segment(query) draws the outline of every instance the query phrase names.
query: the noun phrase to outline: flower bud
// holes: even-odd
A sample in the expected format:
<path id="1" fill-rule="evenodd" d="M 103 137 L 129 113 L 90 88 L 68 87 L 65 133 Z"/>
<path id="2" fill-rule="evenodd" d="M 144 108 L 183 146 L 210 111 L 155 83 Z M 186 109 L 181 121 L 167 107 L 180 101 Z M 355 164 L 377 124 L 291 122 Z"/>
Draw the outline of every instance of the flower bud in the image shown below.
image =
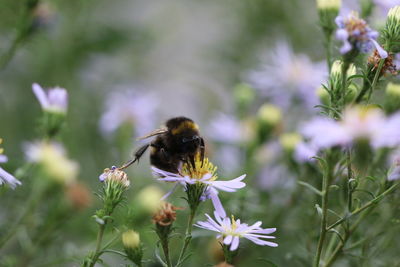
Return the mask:
<path id="1" fill-rule="evenodd" d="M 157 212 L 153 217 L 153 222 L 157 225 L 164 226 L 168 226 L 172 224 L 176 219 L 176 210 L 180 210 L 181 208 L 173 206 L 172 204 L 167 202 L 163 202 L 159 208 Z"/>
<path id="2" fill-rule="evenodd" d="M 61 144 L 48 142 L 37 142 L 25 145 L 25 153 L 27 157 L 28 161 L 36 163 L 40 165 L 41 169 L 47 177 L 61 184 L 69 184 L 75 181 L 77 177 L 79 167 L 77 163 L 67 158 L 65 154 L 65 151 Z"/>
<path id="3" fill-rule="evenodd" d="M 163 197 L 163 193 L 158 187 L 154 186 L 147 186 L 147 187 L 141 190 L 137 195 L 135 203 L 144 211 L 148 213 L 153 214 L 157 212 L 160 207 L 162 203 L 161 198 Z"/>
<path id="4" fill-rule="evenodd" d="M 385 106 L 384 104 L 385 109 L 388 113 L 392 113 L 399 109 L 400 109 L 400 84 L 397 84 L 389 82 L 386 88 L 385 95 Z"/>
<path id="5" fill-rule="evenodd" d="M 264 123 L 270 125 L 275 125 L 281 122 L 282 116 L 281 111 L 277 106 L 269 104 L 265 104 L 261 106 L 258 112 L 258 118 Z"/>
<path id="6" fill-rule="evenodd" d="M 334 10 L 338 11 L 340 9 L 341 5 L 341 0 L 317 0 L 317 6 L 318 10 Z"/>
<path id="7" fill-rule="evenodd" d="M 171 204 L 167 202 L 164 202 L 160 207 L 158 211 L 153 217 L 153 223 L 154 223 L 156 227 L 155 229 L 158 236 L 161 242 L 161 243 L 168 244 L 168 240 L 172 230 L 172 225 L 173 223 L 176 219 L 176 210 L 182 209 L 177 207 L 176 207 Z"/>
<path id="8" fill-rule="evenodd" d="M 142 259 L 143 255 L 143 250 L 140 241 L 140 237 L 138 233 L 132 230 L 128 230 L 122 234 L 122 241 L 124 248 L 125 251 L 127 255 L 127 258 L 139 266 L 141 266 Z"/>
<path id="9" fill-rule="evenodd" d="M 100 218 L 100 222 L 105 221 L 103 217 L 112 213 L 116 207 L 123 199 L 123 194 L 128 188 L 130 184 L 127 174 L 123 171 L 113 166 L 111 169 L 107 168 L 104 171 L 99 177 L 99 179 L 103 184 L 103 196 L 101 197 L 104 203 L 104 208 L 96 214 L 96 220 Z"/>
<path id="10" fill-rule="evenodd" d="M 340 60 L 336 60 L 332 65 L 331 72 L 331 76 L 340 76 L 341 78 L 342 73 L 343 61 Z M 347 77 L 350 77 L 356 74 L 356 68 L 354 64 L 350 64 L 347 70 Z"/>
<path id="11" fill-rule="evenodd" d="M 234 265 L 229 264 L 224 261 L 225 262 L 218 263 L 220 264 L 215 265 L 215 267 L 234 267 Z"/>
<path id="12" fill-rule="evenodd" d="M 128 230 L 122 234 L 122 241 L 125 249 L 132 250 L 137 248 L 140 244 L 140 237 L 138 233 L 132 230 Z"/>
<path id="13" fill-rule="evenodd" d="M 255 98 L 255 92 L 253 88 L 250 85 L 241 83 L 234 87 L 234 98 L 236 102 L 236 104 L 239 110 L 239 113 L 244 113 L 247 108 L 252 104 Z"/>
<path id="14" fill-rule="evenodd" d="M 321 103 L 325 105 L 329 105 L 330 101 L 330 96 L 326 89 L 324 87 L 320 87 L 316 90 L 316 94 L 320 100 Z"/>
<path id="15" fill-rule="evenodd" d="M 394 42 L 398 42 L 400 39 L 400 6 L 396 6 L 392 8 L 391 8 L 388 13 L 385 27 L 383 31 L 383 37 L 388 44 L 389 42 L 389 46 Z"/>
<path id="16" fill-rule="evenodd" d="M 258 142 L 260 143 L 264 143 L 269 137 L 274 130 L 276 130 L 282 119 L 282 114 L 280 109 L 274 105 L 268 104 L 263 104 L 260 108 L 258 112 L 257 124 L 257 128 Z"/>
<path id="17" fill-rule="evenodd" d="M 302 138 L 300 134 L 296 133 L 292 132 L 294 133 L 285 133 L 281 135 L 279 140 L 281 145 L 285 151 L 289 152 L 289 153 L 293 152 L 296 147 L 302 140 Z"/>

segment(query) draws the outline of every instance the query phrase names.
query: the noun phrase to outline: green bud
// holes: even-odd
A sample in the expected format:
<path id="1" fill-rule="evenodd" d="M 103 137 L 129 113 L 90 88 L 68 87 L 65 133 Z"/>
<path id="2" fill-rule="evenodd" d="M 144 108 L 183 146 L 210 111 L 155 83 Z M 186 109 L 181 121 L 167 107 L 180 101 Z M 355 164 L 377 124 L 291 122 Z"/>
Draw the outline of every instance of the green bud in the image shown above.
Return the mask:
<path id="1" fill-rule="evenodd" d="M 320 23 L 321 28 L 322 28 L 326 35 L 331 36 L 336 27 L 336 25 L 334 21 L 335 19 L 338 15 L 341 4 L 341 0 L 317 0 L 317 7 L 319 15 Z"/>
<path id="2" fill-rule="evenodd" d="M 392 43 L 400 41 L 400 6 L 396 6 L 392 8 L 391 8 L 388 13 L 385 27 L 382 33 L 384 40 L 388 43 L 390 48 Z"/>
<path id="3" fill-rule="evenodd" d="M 122 244 L 123 242 L 124 249 L 127 255 L 127 258 L 139 266 L 141 266 L 143 254 L 143 250 L 140 241 L 140 237 L 138 233 L 132 230 L 128 230 L 122 234 Z"/>
<path id="4" fill-rule="evenodd" d="M 339 10 L 341 6 L 341 0 L 317 0 L 317 6 L 318 10 Z"/>
<path id="5" fill-rule="evenodd" d="M 263 104 L 260 108 L 258 112 L 257 121 L 257 130 L 258 139 L 259 143 L 264 143 L 267 139 L 280 123 L 282 119 L 282 115 L 281 111 L 277 106 L 270 104 Z"/>
<path id="6" fill-rule="evenodd" d="M 388 83 L 385 93 L 385 106 L 384 104 L 385 109 L 388 113 L 392 113 L 400 109 L 400 84 Z"/>
<path id="7" fill-rule="evenodd" d="M 320 87 L 316 90 L 316 94 L 320 100 L 322 104 L 327 105 L 329 105 L 330 101 L 330 96 L 326 89 L 324 87 Z"/>
<path id="8" fill-rule="evenodd" d="M 233 90 L 235 102 L 238 109 L 239 114 L 245 114 L 247 109 L 250 107 L 253 102 L 255 98 L 255 90 L 251 86 L 247 84 L 242 83 L 237 85 L 236 85 Z"/>
<path id="9" fill-rule="evenodd" d="M 293 152 L 297 145 L 298 144 L 302 141 L 302 138 L 300 134 L 294 132 L 292 133 L 285 133 L 281 135 L 279 139 L 280 143 L 284 150 L 290 153 Z"/>
<path id="10" fill-rule="evenodd" d="M 345 98 L 345 102 L 348 103 L 352 103 L 356 96 L 357 96 L 358 92 L 358 90 L 355 84 L 351 83 L 350 83 L 347 89 Z"/>

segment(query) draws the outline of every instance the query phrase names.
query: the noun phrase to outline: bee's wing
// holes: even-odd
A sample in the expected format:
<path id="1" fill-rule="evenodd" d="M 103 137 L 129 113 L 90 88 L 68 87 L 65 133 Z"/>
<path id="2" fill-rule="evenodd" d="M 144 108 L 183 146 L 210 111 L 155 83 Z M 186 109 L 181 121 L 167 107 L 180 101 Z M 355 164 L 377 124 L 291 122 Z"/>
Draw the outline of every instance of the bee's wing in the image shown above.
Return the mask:
<path id="1" fill-rule="evenodd" d="M 137 138 L 137 140 L 141 140 L 158 135 L 163 134 L 169 131 L 168 130 L 167 128 L 159 128 L 144 136 Z"/>

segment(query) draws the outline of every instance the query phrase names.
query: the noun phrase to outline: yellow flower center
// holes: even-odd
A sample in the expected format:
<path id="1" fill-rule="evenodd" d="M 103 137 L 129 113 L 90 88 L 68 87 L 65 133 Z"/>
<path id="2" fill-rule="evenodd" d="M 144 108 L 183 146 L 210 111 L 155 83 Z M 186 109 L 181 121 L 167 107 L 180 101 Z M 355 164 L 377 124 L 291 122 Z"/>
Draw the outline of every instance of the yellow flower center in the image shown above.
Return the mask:
<path id="1" fill-rule="evenodd" d="M 194 166 L 189 162 L 184 163 L 181 170 L 181 174 L 185 176 L 188 176 L 195 179 L 199 179 L 203 178 L 203 176 L 207 174 L 211 174 L 212 175 L 209 181 L 212 181 L 217 179 L 217 175 L 216 173 L 217 167 L 215 166 L 206 157 L 202 160 L 200 156 L 200 152 L 195 155 L 194 164 Z"/>

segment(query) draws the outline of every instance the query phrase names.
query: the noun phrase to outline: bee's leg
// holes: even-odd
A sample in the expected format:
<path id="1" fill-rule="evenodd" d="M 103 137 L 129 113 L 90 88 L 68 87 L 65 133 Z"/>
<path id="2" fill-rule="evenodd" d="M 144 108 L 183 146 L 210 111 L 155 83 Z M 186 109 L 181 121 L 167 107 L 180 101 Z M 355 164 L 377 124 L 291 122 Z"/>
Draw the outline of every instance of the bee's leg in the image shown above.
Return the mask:
<path id="1" fill-rule="evenodd" d="M 140 159 L 142 155 L 143 155 L 150 145 L 151 144 L 146 144 L 138 149 L 134 154 L 134 158 L 126 163 L 121 167 L 118 169 L 124 169 L 128 167 Z"/>
<path id="2" fill-rule="evenodd" d="M 201 162 L 202 162 L 201 166 L 203 166 L 204 159 L 205 155 L 205 143 L 203 138 L 201 136 L 200 139 L 200 152 Z"/>

